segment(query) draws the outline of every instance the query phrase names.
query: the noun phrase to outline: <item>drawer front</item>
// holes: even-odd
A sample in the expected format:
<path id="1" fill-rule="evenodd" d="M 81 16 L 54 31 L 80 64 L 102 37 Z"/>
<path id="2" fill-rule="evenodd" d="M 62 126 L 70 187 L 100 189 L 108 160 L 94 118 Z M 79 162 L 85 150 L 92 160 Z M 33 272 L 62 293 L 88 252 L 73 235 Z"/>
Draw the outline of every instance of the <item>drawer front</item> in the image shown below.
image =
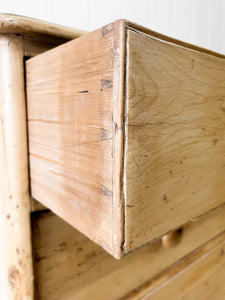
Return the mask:
<path id="1" fill-rule="evenodd" d="M 170 230 L 179 226 L 224 202 L 225 190 L 225 138 L 225 60 L 210 55 L 173 44 L 163 42 L 152 37 L 129 29 L 127 35 L 128 42 L 127 57 L 126 132 L 125 155 L 125 180 L 126 184 L 125 195 L 125 248 L 127 252 Z"/>
<path id="2" fill-rule="evenodd" d="M 162 36 L 146 29 L 122 20 L 111 24 L 27 61 L 27 94 L 31 184 L 32 196 L 97 243 L 117 258 L 153 240 L 222 204 L 225 198 L 225 151 L 224 101 L 225 93 L 225 60 L 223 56 Z"/>
<path id="3" fill-rule="evenodd" d="M 35 213 L 32 215 L 33 227 L 33 243 L 35 274 L 37 291 L 40 300 L 71 300 L 75 299 L 79 300 L 94 299 L 103 300 L 107 299 L 111 300 L 124 299 L 140 299 L 153 291 L 164 282 L 171 278 L 192 263 L 203 256 L 214 247 L 225 239 L 224 231 L 225 227 L 225 206 L 222 206 L 200 218 L 197 221 L 184 226 L 180 242 L 171 248 L 167 248 L 158 240 L 130 254 L 125 256 L 118 261 L 93 242 L 55 215 L 51 213 Z M 203 267 L 201 263 L 194 278 L 200 280 L 202 275 L 204 279 L 212 274 L 209 267 Z M 219 254 L 224 252 L 218 251 L 218 262 L 215 257 L 215 271 L 220 265 L 220 258 Z M 218 285 L 223 279 L 222 275 L 215 287 L 222 291 L 223 287 Z M 214 274 L 209 281 L 208 286 L 214 282 Z M 175 263 L 181 259 L 179 266 L 171 266 Z M 189 286 L 191 291 L 191 284 L 186 286 L 187 290 Z M 167 299 L 177 299 L 175 296 Z M 209 298 L 200 298 L 201 299 L 211 299 Z M 183 295 L 181 290 L 178 291 Z"/>
<path id="4" fill-rule="evenodd" d="M 185 300 L 189 299 L 194 300 L 209 300 L 214 299 L 219 300 L 223 300 L 225 296 L 225 287 L 224 283 L 225 269 L 225 244 L 224 235 L 221 235 L 216 239 L 193 253 L 188 257 L 179 262 L 159 276 L 155 281 L 151 280 L 138 289 L 139 291 L 132 292 L 121 299 L 129 299 L 136 300 L 140 299 L 157 300 L 172 299 Z"/>

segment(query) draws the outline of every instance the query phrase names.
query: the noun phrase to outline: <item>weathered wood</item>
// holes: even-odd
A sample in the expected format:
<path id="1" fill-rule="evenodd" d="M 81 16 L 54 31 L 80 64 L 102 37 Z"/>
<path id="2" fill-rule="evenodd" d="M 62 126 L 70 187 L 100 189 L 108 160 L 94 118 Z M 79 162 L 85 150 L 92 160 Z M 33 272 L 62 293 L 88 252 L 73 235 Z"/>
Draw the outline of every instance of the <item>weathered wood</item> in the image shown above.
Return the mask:
<path id="1" fill-rule="evenodd" d="M 17 33 L 24 34 L 24 55 L 26 59 L 33 57 L 37 55 L 60 45 L 68 41 L 69 40 L 77 38 L 88 33 L 83 31 L 45 22 L 21 16 L 10 15 L 6 14 L 0 14 L 0 18 L 2 25 L 0 32 L 8 33 L 10 34 L 13 32 Z M 31 199 L 31 210 L 36 211 L 45 210 L 46 208 L 44 205 L 32 198 Z"/>
<path id="2" fill-rule="evenodd" d="M 225 190 L 225 157 L 224 153 L 225 145 L 225 123 L 224 119 L 225 87 L 225 59 L 184 48 L 174 44 L 163 42 L 152 37 L 132 30 L 128 30 L 127 68 L 126 133 L 125 158 L 125 248 L 127 252 L 180 225 L 224 202 Z"/>
<path id="3" fill-rule="evenodd" d="M 31 59 L 27 65 L 28 90 L 27 88 L 28 100 L 29 148 L 30 152 L 31 182 L 32 196 L 41 202 L 115 256 L 120 258 L 121 252 L 122 235 L 121 225 L 122 219 L 120 214 L 121 208 L 120 200 L 114 206 L 114 200 L 112 188 L 114 167 L 112 157 L 119 150 L 115 149 L 113 154 L 113 136 L 118 135 L 119 128 L 115 133 L 112 121 L 114 91 L 118 92 L 120 81 L 115 84 L 113 78 L 122 73 L 118 64 L 117 72 L 113 73 L 114 56 L 118 56 L 116 47 L 119 40 L 114 35 L 118 26 L 110 27 L 88 34 L 88 38 L 81 37 L 74 42 L 63 45 L 46 53 L 45 57 L 46 65 L 43 74 L 43 56 Z M 57 96 L 52 98 L 52 93 Z M 117 59 L 116 64 L 121 62 Z M 51 97 L 53 101 L 49 101 Z"/>
<path id="4" fill-rule="evenodd" d="M 28 185 L 28 166 L 27 143 L 26 120 L 26 109 L 24 87 L 23 37 L 4 35 L 0 35 L 0 112 L 1 116 L 0 129 L 0 246 L 0 299 L 14 300 L 18 299 L 33 299 L 33 279 L 30 228 L 30 199 Z"/>
<path id="5" fill-rule="evenodd" d="M 48 36 L 51 40 L 54 36 L 57 41 L 57 38 L 62 39 L 69 40 L 74 39 L 86 33 L 85 31 L 75 29 L 64 26 L 51 23 L 32 18 L 30 18 L 18 15 L 0 13 L 0 33 L 5 34 L 19 34 L 23 36 L 32 36 L 36 39 L 39 37 Z"/>
<path id="6" fill-rule="evenodd" d="M 225 272 L 225 234 L 223 233 L 206 244 L 202 247 L 197 249 L 166 270 L 159 274 L 153 279 L 146 282 L 138 288 L 121 298 L 121 300 L 127 300 L 131 299 L 133 300 L 144 299 L 153 300 L 176 299 L 180 300 L 191 299 L 196 300 L 200 299 L 209 300 L 213 299 L 220 300 L 224 300 L 225 290 L 224 280 Z"/>
<path id="7" fill-rule="evenodd" d="M 185 270 L 172 278 L 168 281 L 150 296 L 144 299 L 156 299 L 158 300 L 167 298 L 168 299 L 191 299 L 195 300 L 202 299 L 208 300 L 213 299 L 222 300 L 224 299 L 225 291 L 224 279 L 225 275 L 225 258 L 224 254 L 225 250 L 225 242 L 223 242 L 208 252 L 204 257 L 200 257 L 198 260 L 187 266 Z"/>
<path id="8" fill-rule="evenodd" d="M 33 299 L 33 279 L 30 226 L 30 208 L 31 210 L 28 182 L 28 165 L 27 146 L 25 89 L 24 76 L 24 58 L 33 56 L 50 49 L 69 40 L 85 34 L 84 32 L 28 18 L 6 14 L 0 14 L 0 113 L 1 117 L 0 128 L 0 242 L 1 246 L 0 251 L 0 299 L 15 300 L 24 299 Z M 33 209 L 43 209 L 43 207 L 34 203 Z"/>
<path id="9" fill-rule="evenodd" d="M 225 227 L 225 207 L 224 205 L 200 218 L 196 221 L 184 226 L 182 238 L 178 244 L 172 248 L 165 248 L 158 240 L 124 257 L 118 261 L 105 252 L 102 248 L 92 242 L 58 217 L 50 213 L 32 213 L 33 229 L 34 260 L 36 268 L 37 290 L 40 300 L 56 300 L 91 299 L 106 300 L 104 299 L 116 300 L 128 294 L 134 289 L 146 291 L 147 294 L 149 286 L 148 281 L 183 257 L 200 247 L 209 240 L 222 233 Z M 147 281 L 146 288 L 141 286 Z M 161 285 L 161 280 L 157 285 Z M 202 253 L 199 249 L 198 253 Z"/>
<path id="10" fill-rule="evenodd" d="M 87 32 L 47 22 L 35 19 L 17 15 L 0 13 L 0 34 L 15 34 L 23 36 L 24 40 L 24 55 L 27 57 L 32 57 L 45 51 L 64 43 L 68 41 L 79 37 L 86 34 Z"/>
<path id="11" fill-rule="evenodd" d="M 224 154 L 225 142 L 224 102 L 225 92 L 225 59 L 222 55 L 174 40 L 125 21 L 119 20 L 74 41 L 68 43 L 32 59 L 27 62 L 28 100 L 28 114 L 32 196 L 41 202 L 119 259 L 122 251 L 126 253 L 147 243 L 152 240 L 178 228 L 190 220 L 211 210 L 225 202 L 225 158 Z"/>

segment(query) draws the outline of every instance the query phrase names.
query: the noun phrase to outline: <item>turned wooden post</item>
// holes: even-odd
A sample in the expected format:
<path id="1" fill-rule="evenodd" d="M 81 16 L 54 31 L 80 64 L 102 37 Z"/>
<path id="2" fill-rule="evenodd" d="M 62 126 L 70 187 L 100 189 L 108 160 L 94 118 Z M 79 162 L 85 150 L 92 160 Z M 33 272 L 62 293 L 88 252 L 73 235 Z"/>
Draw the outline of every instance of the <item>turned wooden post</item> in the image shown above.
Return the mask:
<path id="1" fill-rule="evenodd" d="M 0 246 L 0 299 L 9 300 L 28 300 L 33 299 L 33 278 L 32 263 L 30 217 L 30 203 L 28 182 L 27 134 L 26 127 L 26 113 L 24 83 L 24 66 L 23 62 L 24 52 L 24 43 L 22 37 L 13 35 L 0 35 L 0 141 Z"/>

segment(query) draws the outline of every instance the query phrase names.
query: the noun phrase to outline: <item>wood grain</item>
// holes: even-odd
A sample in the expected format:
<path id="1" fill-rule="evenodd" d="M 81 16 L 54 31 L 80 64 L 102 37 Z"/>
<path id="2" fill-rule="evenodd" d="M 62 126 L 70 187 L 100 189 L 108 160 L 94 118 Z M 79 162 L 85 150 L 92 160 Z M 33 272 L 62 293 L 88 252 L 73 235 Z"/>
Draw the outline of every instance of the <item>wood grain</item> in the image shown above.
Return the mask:
<path id="1" fill-rule="evenodd" d="M 225 250 L 225 241 L 216 246 L 203 256 L 186 267 L 186 268 L 163 284 L 163 286 L 159 286 L 156 290 L 149 294 L 145 296 L 145 299 L 158 300 L 167 298 L 168 299 L 190 299 L 197 300 L 201 299 L 208 300 L 213 299 L 220 300 L 224 300 L 225 290 L 224 280 L 225 272 L 225 258 L 224 254 Z M 136 298 L 140 300 L 140 297 Z"/>
<path id="2" fill-rule="evenodd" d="M 24 46 L 24 55 L 25 59 L 33 57 L 49 50 L 69 41 L 69 40 L 77 38 L 83 35 L 87 34 L 87 32 L 53 24 L 44 22 L 38 20 L 20 16 L 4 14 L 0 14 L 0 19 L 2 27 L 0 28 L 0 32 L 2 32 L 10 34 L 14 33 L 19 34 L 23 34 Z M 44 210 L 47 208 L 35 199 L 31 198 L 31 211 L 37 211 Z"/>
<path id="3" fill-rule="evenodd" d="M 28 181 L 28 166 L 27 143 L 26 118 L 26 108 L 24 88 L 24 55 L 23 38 L 18 36 L 8 35 L 0 35 L 0 81 L 1 85 L 0 94 L 0 114 L 1 118 L 0 127 L 0 246 L 0 299 L 15 300 L 24 299 L 29 300 L 33 299 L 33 272 L 32 267 L 30 215 L 30 201 Z"/>
<path id="4" fill-rule="evenodd" d="M 112 121 L 113 109 L 113 96 L 120 88 L 120 65 L 113 69 L 114 57 L 117 64 L 121 61 L 115 59 L 118 55 L 115 48 L 122 38 L 117 28 L 118 24 L 109 25 L 103 28 L 32 59 L 27 62 L 27 80 L 29 139 L 30 155 L 32 196 L 41 202 L 115 256 L 120 258 L 121 252 L 122 235 L 121 222 L 121 205 L 119 200 L 114 206 L 113 181 L 114 163 L 113 159 L 114 153 L 121 150 L 121 146 L 112 153 L 116 124 Z M 116 134 L 122 130 L 117 129 Z"/>
<path id="5" fill-rule="evenodd" d="M 43 21 L 36 19 L 22 16 L 13 14 L 0 13 L 0 33 L 5 34 L 19 34 L 23 36 L 34 36 L 37 40 L 38 36 L 47 36 L 51 38 L 54 37 L 57 41 L 57 38 L 68 40 L 74 39 L 86 33 L 85 31 L 80 30 L 66 27 L 66 26 L 59 25 L 48 22 Z"/>
<path id="6" fill-rule="evenodd" d="M 225 228 L 225 206 L 221 206 L 194 222 L 190 223 L 183 228 L 183 235 L 181 241 L 173 248 L 164 248 L 159 240 L 156 241 L 122 258 L 118 261 L 108 254 L 100 247 L 88 239 L 58 217 L 50 213 L 36 213 L 32 214 L 33 226 L 34 259 L 36 268 L 36 284 L 40 300 L 56 300 L 91 299 L 106 300 L 104 299 L 116 300 L 121 298 L 128 299 L 129 293 L 135 288 L 140 294 L 143 288 L 143 295 L 147 294 L 149 290 L 149 280 L 180 259 L 201 246 L 208 241 L 217 235 L 221 234 Z M 161 282 L 157 281 L 157 286 L 160 286 Z M 196 252 L 202 254 L 201 249 Z M 175 267 L 175 272 L 180 271 Z M 198 258 L 195 254 L 194 259 Z M 220 240 L 224 240 L 224 236 Z"/>
<path id="7" fill-rule="evenodd" d="M 131 300 L 146 299 L 152 300 L 177 299 L 181 300 L 190 299 L 196 300 L 198 299 L 211 300 L 209 299 L 223 300 L 225 292 L 224 278 L 225 272 L 225 240 L 224 242 L 225 234 L 223 233 L 201 247 L 197 249 L 179 261 L 139 287 L 121 298 L 121 300 L 125 300 L 133 299 Z"/>
<path id="8" fill-rule="evenodd" d="M 120 20 L 32 59 L 27 62 L 27 75 L 28 115 L 32 196 L 41 202 L 116 257 L 121 257 L 122 252 L 126 253 L 180 227 L 192 219 L 207 212 L 224 203 L 225 187 L 223 183 L 225 179 L 224 133 L 225 61 L 224 56 L 164 36 L 124 20 Z"/>
<path id="9" fill-rule="evenodd" d="M 134 30 L 128 29 L 127 70 L 126 120 L 125 141 L 125 168 L 124 172 L 125 190 L 125 251 L 127 252 L 173 229 L 177 228 L 188 221 L 223 203 L 225 192 L 225 158 L 224 154 L 225 144 L 224 136 L 225 132 L 224 112 L 225 90 L 225 59 L 185 48 L 150 36 Z"/>
<path id="10" fill-rule="evenodd" d="M 0 242 L 1 246 L 0 253 L 0 298 L 10 300 L 28 299 L 33 299 L 33 274 L 31 244 L 30 212 L 32 203 L 34 209 L 44 209 L 34 201 L 30 202 L 28 175 L 28 167 L 26 119 L 26 107 L 24 59 L 41 53 L 67 41 L 69 39 L 78 37 L 84 34 L 84 32 L 63 27 L 19 16 L 4 14 L 0 14 L 0 80 L 1 84 L 0 101 L 0 113 L 1 117 L 0 128 Z"/>

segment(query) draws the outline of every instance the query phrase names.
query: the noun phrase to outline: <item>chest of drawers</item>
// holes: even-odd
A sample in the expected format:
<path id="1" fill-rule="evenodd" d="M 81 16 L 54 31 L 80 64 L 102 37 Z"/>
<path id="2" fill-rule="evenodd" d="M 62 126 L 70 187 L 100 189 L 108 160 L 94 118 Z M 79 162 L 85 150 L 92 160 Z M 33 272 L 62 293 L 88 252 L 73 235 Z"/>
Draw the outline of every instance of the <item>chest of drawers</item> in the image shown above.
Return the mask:
<path id="1" fill-rule="evenodd" d="M 34 283 L 37 296 L 41 299 L 143 299 L 165 299 L 167 293 L 173 299 L 199 298 L 200 293 L 209 299 L 213 293 L 220 300 L 225 292 L 219 279 L 224 275 L 224 200 L 225 158 L 224 131 L 225 61 L 223 56 L 164 36 L 127 21 L 120 20 L 87 34 L 83 32 L 16 16 L 1 15 L 1 137 L 1 245 L 1 270 L 0 276 L 2 299 L 33 299 Z M 30 224 L 30 213 L 32 220 L 32 231 Z M 31 195 L 29 188 L 30 177 Z"/>

